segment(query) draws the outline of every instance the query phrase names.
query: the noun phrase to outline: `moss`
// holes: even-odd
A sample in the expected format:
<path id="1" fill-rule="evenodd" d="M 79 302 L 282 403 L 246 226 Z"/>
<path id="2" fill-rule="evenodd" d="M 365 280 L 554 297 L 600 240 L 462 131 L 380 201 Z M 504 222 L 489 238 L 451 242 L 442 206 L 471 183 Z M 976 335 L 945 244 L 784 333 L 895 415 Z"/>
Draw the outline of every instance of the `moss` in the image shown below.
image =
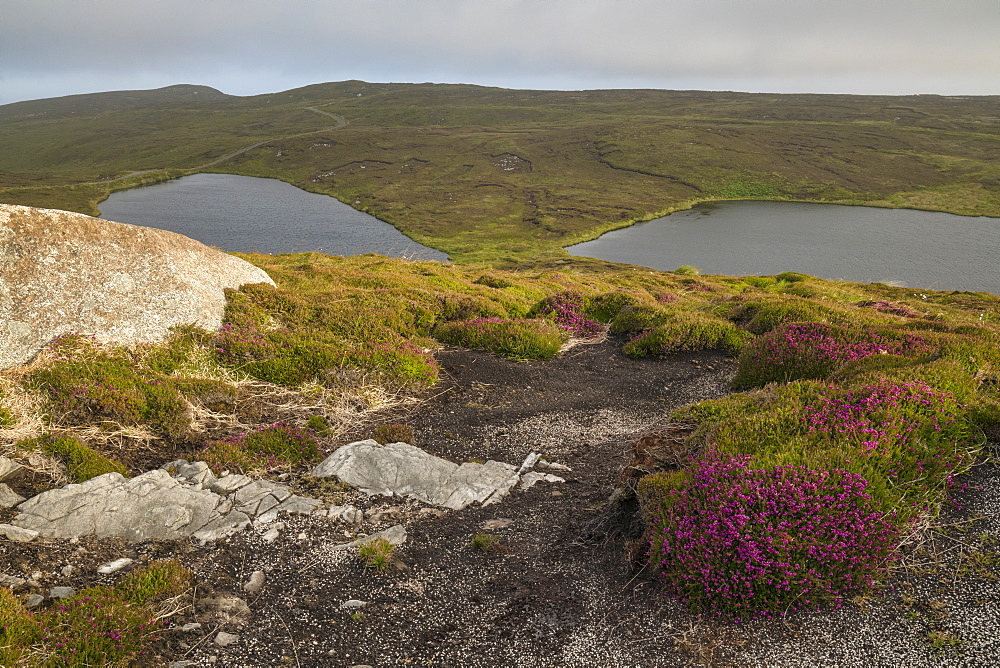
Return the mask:
<path id="1" fill-rule="evenodd" d="M 381 425 L 375 428 L 372 433 L 372 438 L 379 443 L 384 444 L 399 442 L 415 445 L 415 438 L 413 430 L 409 426 L 402 424 L 395 423 L 393 424 Z"/>

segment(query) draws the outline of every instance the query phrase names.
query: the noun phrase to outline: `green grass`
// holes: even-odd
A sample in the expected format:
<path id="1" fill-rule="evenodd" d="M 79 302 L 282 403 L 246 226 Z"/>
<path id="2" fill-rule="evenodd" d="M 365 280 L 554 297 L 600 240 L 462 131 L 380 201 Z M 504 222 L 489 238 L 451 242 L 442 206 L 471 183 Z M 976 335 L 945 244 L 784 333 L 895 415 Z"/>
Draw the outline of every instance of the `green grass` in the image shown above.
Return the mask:
<path id="1" fill-rule="evenodd" d="M 593 238 L 606 231 L 706 201 L 725 199 L 801 200 L 941 210 L 970 215 L 1000 215 L 1000 170 L 994 157 L 999 144 L 992 97 L 789 95 L 663 91 L 519 91 L 463 85 L 375 84 L 348 81 L 244 98 L 182 88 L 146 92 L 129 102 L 111 93 L 0 106 L 0 201 L 96 213 L 96 204 L 112 190 L 205 170 L 277 178 L 314 192 L 327 194 L 388 221 L 414 239 L 449 253 L 455 260 L 500 264 L 543 257 L 564 257 L 563 246 Z M 211 167 L 201 166 L 231 152 L 268 139 L 269 143 Z M 96 181 L 147 170 L 154 171 L 110 183 Z M 333 113 L 349 121 L 344 127 L 316 110 Z"/>
<path id="2" fill-rule="evenodd" d="M 393 562 L 393 555 L 395 551 L 395 546 L 387 540 L 383 538 L 379 538 L 365 542 L 358 547 L 358 560 L 367 568 L 379 571 L 386 570 Z"/>

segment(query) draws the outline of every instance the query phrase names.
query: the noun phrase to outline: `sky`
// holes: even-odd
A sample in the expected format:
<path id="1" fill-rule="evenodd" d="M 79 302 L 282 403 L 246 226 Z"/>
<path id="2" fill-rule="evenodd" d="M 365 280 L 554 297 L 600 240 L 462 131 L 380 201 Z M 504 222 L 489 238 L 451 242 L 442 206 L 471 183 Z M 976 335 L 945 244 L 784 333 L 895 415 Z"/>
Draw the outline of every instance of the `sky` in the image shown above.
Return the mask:
<path id="1" fill-rule="evenodd" d="M 874 94 L 1000 95 L 1000 0 L 0 0 L 0 104 L 80 93 L 151 88 L 183 83 L 208 85 L 234 95 L 260 94 L 331 81 L 468 83 L 513 88 L 557 89 L 638 88 Z"/>

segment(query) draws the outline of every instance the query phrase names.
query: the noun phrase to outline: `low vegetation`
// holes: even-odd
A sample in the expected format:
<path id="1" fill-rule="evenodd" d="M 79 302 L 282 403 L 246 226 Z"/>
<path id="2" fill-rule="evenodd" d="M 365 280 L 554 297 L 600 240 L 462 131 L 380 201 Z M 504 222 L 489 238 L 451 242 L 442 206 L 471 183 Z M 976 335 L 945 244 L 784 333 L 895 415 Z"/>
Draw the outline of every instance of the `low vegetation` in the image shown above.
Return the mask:
<path id="1" fill-rule="evenodd" d="M 320 456 L 318 431 L 336 429 L 321 401 L 292 421 L 260 423 L 211 440 L 201 435 L 199 418 L 210 404 L 222 412 L 242 397 L 247 383 L 282 389 L 300 400 L 346 396 L 358 390 L 421 394 L 438 379 L 434 350 L 443 344 L 475 347 L 522 360 L 554 356 L 569 339 L 616 336 L 627 354 L 642 357 L 697 350 L 719 350 L 738 359 L 737 394 L 677 409 L 670 420 L 690 427 L 676 465 L 640 479 L 638 491 L 652 570 L 659 572 L 667 588 L 697 610 L 742 619 L 837 603 L 875 588 L 894 563 L 899 548 L 938 513 L 955 479 L 979 460 L 985 434 L 1000 434 L 1000 298 L 980 293 L 917 293 L 906 288 L 825 281 L 799 274 L 739 278 L 639 271 L 596 262 L 547 265 L 516 271 L 391 259 L 373 255 L 347 258 L 304 254 L 245 257 L 270 272 L 279 287 L 249 286 L 230 294 L 223 329 L 213 335 L 185 327 L 162 344 L 126 349 L 102 346 L 81 337 L 62 337 L 19 379 L 40 397 L 47 412 L 28 446 L 64 461 L 74 480 L 117 469 L 99 434 L 126 424 L 165 438 L 201 439 L 196 454 L 214 467 L 258 475 L 313 464 Z M 361 551 L 362 564 L 377 570 L 391 563 L 391 550 L 374 543 Z M 412 440 L 404 425 L 384 424 L 372 434 L 381 441 Z M 490 538 L 475 537 L 474 548 L 491 551 Z"/>
<path id="2" fill-rule="evenodd" d="M 7 666 L 29 665 L 43 667 L 128 665 L 147 662 L 150 645 L 156 641 L 164 619 L 174 607 L 172 600 L 187 589 L 191 573 L 175 561 L 160 561 L 125 576 L 114 586 L 96 586 L 79 591 L 75 595 L 35 612 L 25 609 L 18 598 L 8 589 L 0 587 L 0 664 Z"/>

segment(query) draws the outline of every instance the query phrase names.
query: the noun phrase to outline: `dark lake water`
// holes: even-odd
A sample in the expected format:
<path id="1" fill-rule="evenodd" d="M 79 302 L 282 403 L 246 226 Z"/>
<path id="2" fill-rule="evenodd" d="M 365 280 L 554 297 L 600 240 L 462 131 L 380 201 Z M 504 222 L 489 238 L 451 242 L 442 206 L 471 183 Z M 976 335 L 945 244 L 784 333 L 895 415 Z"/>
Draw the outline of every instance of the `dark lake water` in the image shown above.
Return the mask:
<path id="1" fill-rule="evenodd" d="M 668 271 L 683 265 L 694 265 L 704 274 L 743 275 L 770 275 L 786 271 L 795 271 L 825 278 L 862 282 L 879 282 L 925 289 L 983 291 L 1000 295 L 1000 218 L 970 217 L 925 211 L 785 202 L 738 201 L 701 204 L 692 209 L 608 233 L 598 239 L 568 247 L 569 254 L 640 265 Z"/>
<path id="2" fill-rule="evenodd" d="M 347 256 L 373 252 L 390 256 L 424 260 L 448 261 L 447 255 L 413 241 L 387 223 L 350 207 L 329 196 L 310 193 L 278 180 L 221 174 L 198 174 L 159 184 L 116 192 L 99 205 L 103 219 L 173 231 L 227 251 L 240 252 L 259 252 L 272 254 L 311 251 Z"/>

